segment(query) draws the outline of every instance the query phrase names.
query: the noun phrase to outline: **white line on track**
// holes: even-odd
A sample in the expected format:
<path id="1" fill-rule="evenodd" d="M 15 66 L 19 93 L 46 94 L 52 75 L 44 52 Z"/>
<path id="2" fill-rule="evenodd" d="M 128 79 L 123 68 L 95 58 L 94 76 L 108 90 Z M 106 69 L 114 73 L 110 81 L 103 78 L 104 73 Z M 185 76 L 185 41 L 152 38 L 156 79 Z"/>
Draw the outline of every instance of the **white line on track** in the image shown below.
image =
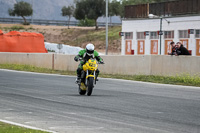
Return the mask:
<path id="1" fill-rule="evenodd" d="M 198 89 L 199 91 L 200 87 L 190 86 L 176 85 L 168 84 L 154 83 L 148 82 L 138 81 L 128 80 L 122 79 L 106 78 L 100 78 L 99 76 L 99 79 L 111 80 L 116 81 L 120 81 L 132 83 L 146 84 L 153 85 L 162 86 L 177 87 L 187 88 L 188 90 L 188 88 L 193 89 Z M 30 72 L 24 71 L 20 71 L 5 69 L 0 69 L 2 71 L 16 72 L 21 73 L 27 73 L 34 74 L 43 75 L 54 76 L 69 77 L 74 77 L 74 78 L 77 76 L 67 75 L 52 74 L 44 73 Z"/>
<path id="2" fill-rule="evenodd" d="M 133 127 L 140 128 L 147 130 L 157 131 L 159 132 L 168 133 L 170 132 L 161 129 L 151 128 L 152 127 L 147 127 L 140 125 L 128 123 L 124 121 L 119 121 L 111 120 L 103 118 L 101 118 L 94 116 L 87 115 L 85 114 L 77 113 L 73 116 L 69 116 L 65 114 L 60 114 L 60 111 L 57 111 L 57 113 L 54 113 L 46 111 L 45 113 L 50 115 L 48 116 L 54 116 L 56 115 L 58 117 L 66 118 L 70 119 L 74 121 L 82 121 L 84 124 L 84 121 L 87 121 L 88 123 L 87 118 L 89 119 L 98 120 L 106 122 L 120 124 Z M 41 110 L 45 110 L 47 108 L 39 107 L 40 106 L 36 107 Z M 85 118 L 87 119 L 80 119 L 76 117 L 73 117 L 76 116 L 80 116 Z M 103 127 L 97 127 L 100 129 Z M 90 123 L 93 123 L 91 120 Z M 12 104 L 16 104 L 16 105 L 18 104 L 14 103 Z M 50 128 L 53 130 L 51 126 Z M 51 133 L 55 133 L 57 132 L 53 132 Z M 39 130 L 41 129 L 36 129 Z"/>
<path id="3" fill-rule="evenodd" d="M 1 122 L 8 123 L 9 124 L 18 126 L 31 129 L 43 131 L 52 133 L 56 133 L 56 132 L 48 130 L 46 130 L 39 128 L 31 126 L 26 125 L 13 122 L 5 120 L 0 119 Z"/>

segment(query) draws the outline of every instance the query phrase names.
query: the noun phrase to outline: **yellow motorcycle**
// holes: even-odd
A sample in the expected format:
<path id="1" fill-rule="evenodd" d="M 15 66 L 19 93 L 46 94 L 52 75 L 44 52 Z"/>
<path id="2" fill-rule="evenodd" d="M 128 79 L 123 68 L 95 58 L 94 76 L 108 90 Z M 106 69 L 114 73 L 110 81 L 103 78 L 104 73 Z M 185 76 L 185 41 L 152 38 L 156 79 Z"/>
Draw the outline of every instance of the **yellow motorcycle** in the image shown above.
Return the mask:
<path id="1" fill-rule="evenodd" d="M 79 87 L 79 94 L 81 95 L 85 95 L 87 91 L 87 95 L 90 96 L 92 94 L 94 86 L 95 85 L 97 80 L 96 73 L 98 67 L 97 60 L 95 59 L 90 59 L 83 65 L 83 69 L 81 73 L 81 81 L 82 82 L 78 83 Z"/>

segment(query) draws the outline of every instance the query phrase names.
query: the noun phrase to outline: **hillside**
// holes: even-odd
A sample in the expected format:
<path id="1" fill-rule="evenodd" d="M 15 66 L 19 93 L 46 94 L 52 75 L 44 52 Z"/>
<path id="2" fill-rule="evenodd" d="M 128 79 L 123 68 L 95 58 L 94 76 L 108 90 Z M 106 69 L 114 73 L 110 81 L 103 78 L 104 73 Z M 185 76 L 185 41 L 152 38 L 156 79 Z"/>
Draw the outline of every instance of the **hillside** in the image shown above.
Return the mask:
<path id="1" fill-rule="evenodd" d="M 61 16 L 61 9 L 63 6 L 67 6 L 73 4 L 73 0 L 22 0 L 31 4 L 31 1 L 33 1 L 33 10 L 34 8 L 33 17 L 35 19 L 47 19 L 56 20 L 65 19 L 65 18 Z M 8 14 L 8 10 L 9 8 L 13 8 L 16 1 L 22 1 L 20 0 L 0 0 L 0 17 L 11 17 Z"/>
<path id="2" fill-rule="evenodd" d="M 93 43 L 95 46 L 96 50 L 97 50 L 103 53 L 105 52 L 105 45 L 106 47 L 105 40 L 105 28 L 101 28 L 98 30 L 94 30 L 94 27 L 72 27 L 69 29 L 65 26 L 45 26 L 33 25 L 27 26 L 12 24 L 0 24 L 0 29 L 5 33 L 14 30 L 22 32 L 26 31 L 29 32 L 34 32 L 43 34 L 46 42 L 62 44 L 64 44 L 72 46 L 77 46 L 83 48 L 85 48 L 86 44 L 89 43 Z M 120 54 L 121 50 L 121 36 L 120 38 L 119 33 L 121 30 L 121 26 L 116 26 L 118 27 L 109 28 L 109 45 L 108 49 L 109 54 Z"/>
<path id="3" fill-rule="evenodd" d="M 13 8 L 15 3 L 18 1 L 25 1 L 31 4 L 32 2 L 33 1 L 33 11 L 34 9 L 33 15 L 33 19 L 37 19 L 54 20 L 67 20 L 67 17 L 63 17 L 61 14 L 61 10 L 63 6 L 67 6 L 72 5 L 74 4 L 74 0 L 4 0 L 0 0 L 0 18 L 9 18 L 8 10 L 9 8 Z M 112 18 L 112 22 L 120 23 L 121 21 L 119 17 L 115 16 L 113 17 Z M 98 22 L 105 22 L 105 18 L 102 17 L 98 19 Z M 75 19 L 76 18 L 72 18 L 71 21 L 74 21 Z M 26 18 L 30 18 L 32 17 L 28 17 Z"/>

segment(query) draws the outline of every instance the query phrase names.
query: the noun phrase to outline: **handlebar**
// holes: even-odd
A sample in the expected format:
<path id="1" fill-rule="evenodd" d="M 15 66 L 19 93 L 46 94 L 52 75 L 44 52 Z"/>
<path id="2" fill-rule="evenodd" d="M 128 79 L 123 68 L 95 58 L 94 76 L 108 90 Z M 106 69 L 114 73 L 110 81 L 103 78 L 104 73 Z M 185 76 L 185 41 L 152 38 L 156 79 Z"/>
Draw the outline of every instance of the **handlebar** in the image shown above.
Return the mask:
<path id="1" fill-rule="evenodd" d="M 104 62 L 100 63 L 99 61 L 97 64 L 106 64 Z"/>
<path id="2" fill-rule="evenodd" d="M 79 61 L 83 60 L 83 58 L 78 58 L 78 62 Z"/>
<path id="3" fill-rule="evenodd" d="M 81 58 L 78 58 L 78 61 L 83 61 L 85 59 Z M 100 63 L 101 62 L 97 62 L 97 64 L 106 64 L 104 62 Z"/>

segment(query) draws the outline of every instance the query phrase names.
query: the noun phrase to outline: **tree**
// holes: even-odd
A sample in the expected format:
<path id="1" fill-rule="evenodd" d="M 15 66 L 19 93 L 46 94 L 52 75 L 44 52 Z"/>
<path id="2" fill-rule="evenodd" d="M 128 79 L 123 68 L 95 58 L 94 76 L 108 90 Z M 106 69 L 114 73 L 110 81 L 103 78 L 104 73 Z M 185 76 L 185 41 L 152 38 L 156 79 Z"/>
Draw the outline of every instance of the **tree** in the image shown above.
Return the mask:
<path id="1" fill-rule="evenodd" d="M 14 9 L 9 9 L 8 11 L 10 16 L 21 16 L 23 18 L 24 22 L 24 24 L 28 24 L 26 20 L 25 16 L 31 16 L 33 14 L 33 10 L 31 5 L 28 3 L 23 1 L 19 1 L 21 2 L 17 2 L 14 6 Z"/>
<path id="2" fill-rule="evenodd" d="M 71 17 L 72 16 L 73 16 L 74 11 L 74 7 L 72 6 L 67 6 L 69 7 L 64 6 L 61 11 L 62 11 L 62 16 L 68 16 L 68 30 L 69 28 L 69 24 Z"/>
<path id="3" fill-rule="evenodd" d="M 108 7 L 109 13 L 108 14 L 110 17 L 110 21 L 112 24 L 112 19 L 111 18 L 112 16 L 116 16 L 120 15 L 120 2 L 116 0 L 112 0 L 112 2 L 109 2 L 109 6 Z"/>
<path id="4" fill-rule="evenodd" d="M 87 18 L 88 19 L 92 19 L 95 21 L 95 25 L 96 29 L 95 27 L 96 31 L 98 29 L 97 20 L 100 17 L 104 15 L 105 11 L 105 1 L 103 0 L 78 0 L 80 1 L 76 1 L 75 18 L 79 20 L 82 20 Z"/>
<path id="5" fill-rule="evenodd" d="M 80 20 L 78 26 L 87 26 L 88 27 L 96 25 L 95 24 L 94 20 L 89 19 L 85 18 L 84 20 Z"/>

